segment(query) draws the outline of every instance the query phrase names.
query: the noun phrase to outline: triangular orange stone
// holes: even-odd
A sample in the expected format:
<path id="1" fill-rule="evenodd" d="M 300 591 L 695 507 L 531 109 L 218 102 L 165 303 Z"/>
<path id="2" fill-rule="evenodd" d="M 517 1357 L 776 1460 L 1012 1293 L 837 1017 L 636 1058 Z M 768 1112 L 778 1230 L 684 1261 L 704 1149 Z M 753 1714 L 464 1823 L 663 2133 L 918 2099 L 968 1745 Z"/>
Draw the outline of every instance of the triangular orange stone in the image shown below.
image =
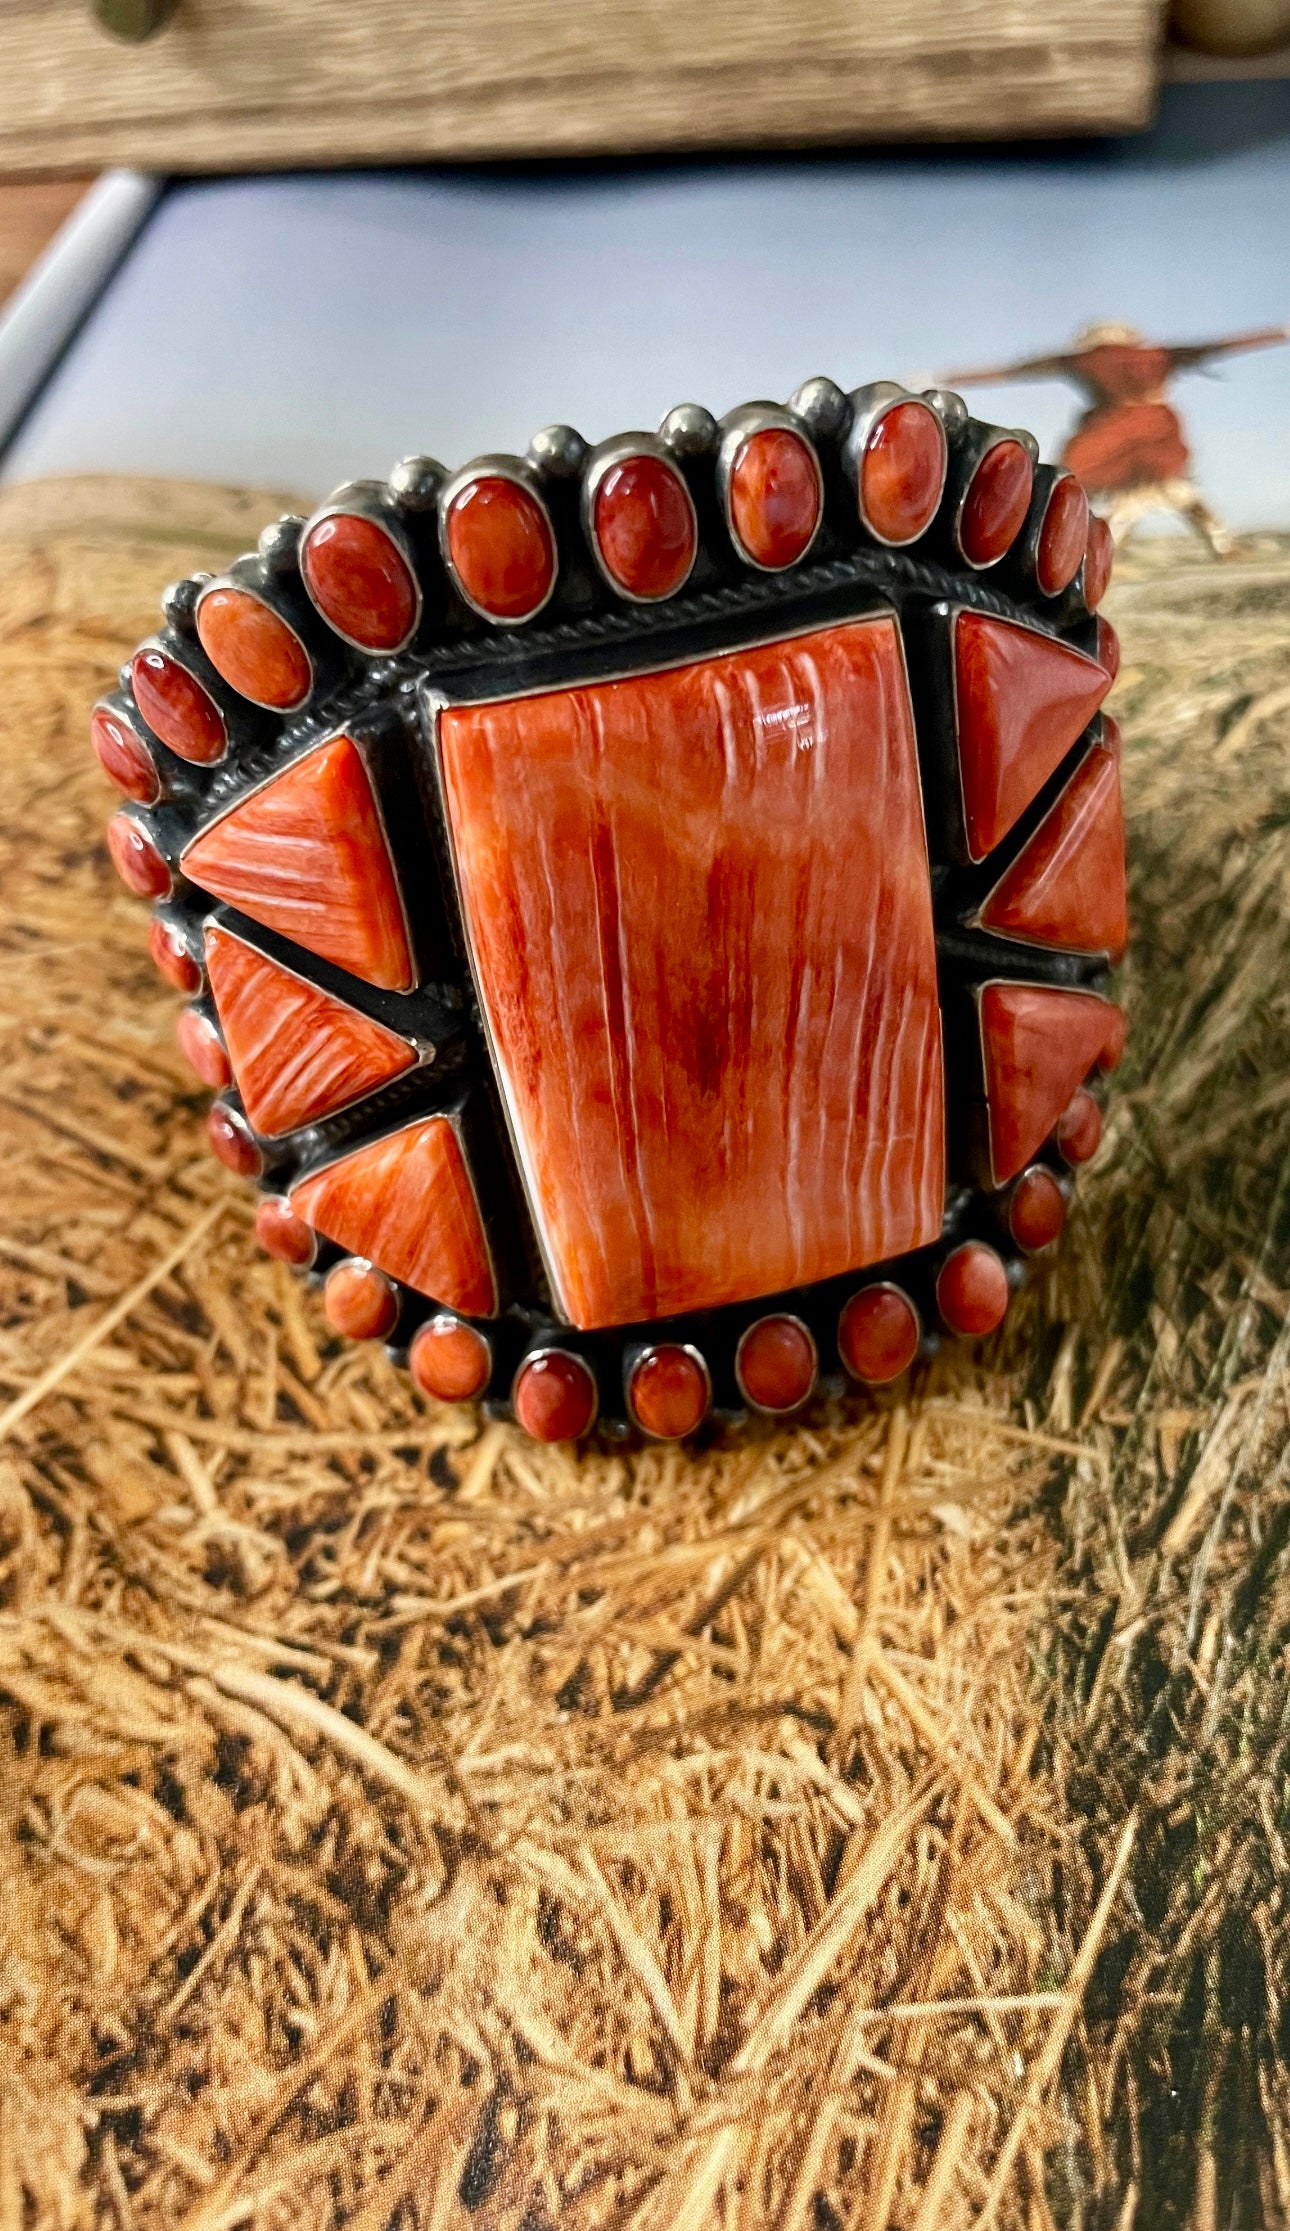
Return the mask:
<path id="1" fill-rule="evenodd" d="M 452 1118 L 433 1114 L 356 1150 L 300 1181 L 289 1195 L 296 1214 L 349 1252 L 363 1257 L 405 1284 L 464 1315 L 487 1316 L 495 1312 L 497 1300 L 491 1261 L 473 1184 Z"/>
<path id="2" fill-rule="evenodd" d="M 980 1013 L 993 1181 L 1000 1187 L 1025 1167 L 1054 1128 L 1073 1095 L 1104 1051 L 1115 1010 L 1096 994 L 1033 985 L 996 983 L 986 986 L 981 994 Z"/>
<path id="3" fill-rule="evenodd" d="M 365 1096 L 415 1064 L 416 1050 L 405 1039 L 280 965 L 225 928 L 210 927 L 205 940 L 207 970 L 229 1057 L 249 1121 L 260 1134 L 273 1137 L 321 1119 Z"/>
<path id="4" fill-rule="evenodd" d="M 182 871 L 204 890 L 238 907 L 246 916 L 368 982 L 388 990 L 412 989 L 415 975 L 400 895 L 377 802 L 362 754 L 351 738 L 340 734 L 306 753 L 199 834 L 182 855 Z"/>
<path id="5" fill-rule="evenodd" d="M 982 928 L 1043 946 L 1119 957 L 1126 945 L 1128 932 L 1125 872 L 1125 833 L 1119 766 L 1113 753 L 1100 743 L 1089 750 L 1058 799 L 984 903 L 979 917 Z"/>
<path id="6" fill-rule="evenodd" d="M 1029 628 L 973 611 L 959 611 L 954 620 L 954 669 L 957 736 L 968 852 L 973 861 L 983 859 L 1009 831 L 1084 730 L 1111 686 L 1111 676 L 1095 661 L 1068 644 Z"/>

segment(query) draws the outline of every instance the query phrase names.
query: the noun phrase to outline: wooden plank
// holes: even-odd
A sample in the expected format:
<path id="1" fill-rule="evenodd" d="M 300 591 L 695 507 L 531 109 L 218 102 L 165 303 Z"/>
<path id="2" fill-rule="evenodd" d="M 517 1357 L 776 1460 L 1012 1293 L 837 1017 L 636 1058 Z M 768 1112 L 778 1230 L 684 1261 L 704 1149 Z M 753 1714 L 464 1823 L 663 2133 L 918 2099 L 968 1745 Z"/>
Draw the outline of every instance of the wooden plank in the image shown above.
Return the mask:
<path id="1" fill-rule="evenodd" d="M 113 41 L 92 19 L 87 0 L 8 0 L 0 14 L 0 162 L 10 170 L 122 161 L 174 170 L 506 154 L 542 155 L 917 136 L 970 137 L 1132 129 L 1148 120 L 1154 97 L 1161 0 L 885 0 L 881 9 L 846 0 L 705 0 L 625 0 L 594 10 L 579 0 L 442 0 L 431 9 L 388 0 L 185 0 L 164 32 L 140 47 Z"/>

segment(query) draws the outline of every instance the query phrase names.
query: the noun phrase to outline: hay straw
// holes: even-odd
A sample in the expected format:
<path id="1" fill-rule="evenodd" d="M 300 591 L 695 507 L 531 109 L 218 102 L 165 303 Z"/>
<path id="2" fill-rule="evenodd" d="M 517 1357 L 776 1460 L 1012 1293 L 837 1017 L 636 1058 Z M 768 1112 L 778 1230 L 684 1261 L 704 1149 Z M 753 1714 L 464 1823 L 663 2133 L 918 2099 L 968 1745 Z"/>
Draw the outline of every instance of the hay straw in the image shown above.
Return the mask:
<path id="1" fill-rule="evenodd" d="M 1242 2176 L 1275 2197 L 1290 2149 L 1274 2015 L 1284 1971 L 1283 1587 L 1285 1459 L 1286 982 L 1285 553 L 1177 621 L 1146 556 L 1126 606 L 1128 778 L 1138 857 L 1137 1039 L 1107 1151 L 1064 1251 L 989 1354 L 947 1353 L 893 1403 L 825 1403 L 800 1434 L 759 1431 L 702 1450 L 534 1450 L 505 1427 L 423 1405 L 380 1355 L 333 1343 L 312 1296 L 251 1247 L 245 1198 L 199 1151 L 201 1098 L 172 1053 L 173 1001 L 145 964 L 143 914 L 112 885 L 99 835 L 109 801 L 84 745 L 85 709 L 152 617 L 157 582 L 245 547 L 270 499 L 106 482 L 0 495 L 2 1220 L 0 1236 L 0 1714 L 5 1800 L 0 1812 L 0 2220 L 126 2231 L 413 2231 L 712 2231 L 928 2231 L 1130 2223 L 1145 2192 L 1180 2225 L 1210 2175 L 1226 2223 Z M 1232 1953 L 1258 1942 L 1266 1997 L 1234 2026 Z M 1189 2143 L 1166 2140 L 1157 2097 L 1171 2083 L 1196 2104 Z M 1206 2049 L 1187 2061 L 1185 2012 L 1199 1993 Z"/>

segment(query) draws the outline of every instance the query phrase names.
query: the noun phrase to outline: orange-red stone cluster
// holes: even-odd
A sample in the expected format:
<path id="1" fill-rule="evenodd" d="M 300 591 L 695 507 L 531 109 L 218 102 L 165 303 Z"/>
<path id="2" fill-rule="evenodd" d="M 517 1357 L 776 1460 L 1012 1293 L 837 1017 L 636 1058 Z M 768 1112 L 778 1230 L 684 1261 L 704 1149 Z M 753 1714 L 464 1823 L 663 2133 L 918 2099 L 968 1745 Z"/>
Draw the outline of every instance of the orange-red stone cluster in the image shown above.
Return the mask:
<path id="1" fill-rule="evenodd" d="M 451 477 L 427 459 L 340 491 L 307 522 L 283 521 L 226 574 L 167 591 L 166 622 L 90 720 L 98 762 L 126 801 L 108 827 L 109 854 L 128 890 L 157 902 L 149 950 L 184 1000 L 177 1042 L 213 1101 L 207 1139 L 227 1168 L 262 1185 L 255 1232 L 269 1254 L 319 1279 L 327 1323 L 344 1337 L 393 1341 L 428 1397 L 502 1404 L 536 1440 L 574 1440 L 611 1415 L 657 1441 L 681 1441 L 740 1408 L 790 1420 L 822 1388 L 891 1386 L 947 1333 L 979 1338 L 998 1329 L 1027 1264 L 1061 1237 L 1078 1169 L 1102 1141 L 1095 1080 L 1121 1058 L 1125 1021 L 1105 985 L 1128 940 L 1118 729 L 1100 710 L 1120 664 L 1105 599 L 1113 542 L 1071 473 L 1037 466 L 1030 437 L 974 424 L 955 399 L 810 382 L 786 408 L 752 404 L 720 425 L 692 406 L 596 450 L 554 427 L 521 459 L 483 458 Z M 416 740 L 408 721 L 421 682 L 431 694 Z M 528 1239 L 507 1230 L 524 1199 Z"/>

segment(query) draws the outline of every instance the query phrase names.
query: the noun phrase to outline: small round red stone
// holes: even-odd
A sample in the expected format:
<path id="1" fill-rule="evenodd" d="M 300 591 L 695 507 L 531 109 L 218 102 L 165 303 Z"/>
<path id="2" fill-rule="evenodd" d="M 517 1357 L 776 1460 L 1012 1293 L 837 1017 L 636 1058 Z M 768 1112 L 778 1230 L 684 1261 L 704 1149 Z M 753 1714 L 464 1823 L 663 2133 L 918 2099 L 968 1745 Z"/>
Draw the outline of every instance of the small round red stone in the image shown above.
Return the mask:
<path id="1" fill-rule="evenodd" d="M 414 629 L 418 610 L 417 584 L 409 563 L 395 536 L 382 523 L 361 513 L 341 512 L 329 515 L 310 528 L 301 545 L 301 571 L 310 594 L 322 615 L 344 638 L 372 653 L 389 653 L 400 649 Z"/>
<path id="2" fill-rule="evenodd" d="M 921 1337 L 918 1314 L 911 1299 L 896 1286 L 881 1281 L 861 1289 L 845 1304 L 839 1320 L 838 1343 L 841 1359 L 852 1376 L 867 1384 L 886 1384 L 900 1376 L 914 1361 Z"/>
<path id="3" fill-rule="evenodd" d="M 297 1268 L 308 1268 L 314 1261 L 317 1249 L 316 1235 L 312 1228 L 293 1212 L 288 1201 L 279 1196 L 267 1196 L 258 1205 L 255 1218 L 255 1232 L 260 1245 L 272 1256 Z"/>
<path id="4" fill-rule="evenodd" d="M 166 981 L 183 994 L 191 996 L 201 988 L 203 972 L 176 925 L 157 915 L 151 922 L 148 935 L 149 951 L 155 966 Z"/>
<path id="5" fill-rule="evenodd" d="M 949 1330 L 967 1336 L 982 1336 L 992 1332 L 1001 1324 L 1007 1312 L 1010 1295 L 1005 1265 L 996 1251 L 982 1242 L 968 1241 L 953 1249 L 942 1265 L 936 1280 L 936 1304 Z"/>
<path id="6" fill-rule="evenodd" d="M 176 1022 L 176 1036 L 180 1051 L 201 1082 L 214 1090 L 221 1090 L 232 1082 L 232 1073 L 227 1052 L 219 1033 L 212 1021 L 198 1009 L 190 1008 L 182 1011 Z"/>
<path id="7" fill-rule="evenodd" d="M 745 1399 L 756 1408 L 772 1414 L 786 1414 L 799 1408 L 809 1397 L 815 1385 L 818 1366 L 817 1345 L 807 1327 L 790 1315 L 770 1314 L 758 1320 L 744 1332 L 738 1346 L 735 1365 L 737 1382 Z"/>
<path id="8" fill-rule="evenodd" d="M 107 825 L 106 837 L 110 857 L 120 879 L 134 895 L 146 898 L 161 898 L 169 895 L 173 882 L 171 870 L 152 838 L 130 814 L 122 812 L 115 815 Z"/>
<path id="9" fill-rule="evenodd" d="M 582 1358 L 568 1350 L 551 1349 L 526 1357 L 518 1370 L 512 1392 L 512 1404 L 517 1421 L 532 1438 L 546 1443 L 576 1439 L 590 1429 L 597 1412 L 597 1390 L 591 1370 Z"/>
<path id="10" fill-rule="evenodd" d="M 767 570 L 780 570 L 800 560 L 816 533 L 821 511 L 820 475 L 815 456 L 803 437 L 786 428 L 770 427 L 753 432 L 740 446 L 730 470 L 727 495 L 734 536 L 752 562 Z"/>
<path id="11" fill-rule="evenodd" d="M 633 1366 L 627 1386 L 628 1405 L 635 1422 L 645 1432 L 658 1439 L 678 1439 L 695 1431 L 707 1413 L 710 1397 L 708 1373 L 695 1354 L 680 1344 L 663 1344 L 647 1351 Z"/>
<path id="12" fill-rule="evenodd" d="M 1083 592 L 1088 607 L 1093 610 L 1102 602 L 1110 583 L 1114 560 L 1114 543 L 1109 524 L 1099 515 L 1090 513 L 1083 571 Z"/>
<path id="13" fill-rule="evenodd" d="M 221 712 L 202 683 L 174 657 L 156 647 L 145 647 L 135 654 L 131 668 L 131 684 L 136 705 L 145 722 L 169 749 L 191 763 L 210 764 L 220 760 L 227 748 L 227 729 Z"/>
<path id="14" fill-rule="evenodd" d="M 445 520 L 444 541 L 450 563 L 468 600 L 489 617 L 514 623 L 534 615 L 548 599 L 556 578 L 556 553 L 554 537 L 544 507 L 530 490 L 503 474 L 476 477 L 452 497 Z"/>
<path id="15" fill-rule="evenodd" d="M 977 567 L 997 562 L 1008 551 L 1024 524 L 1031 498 L 1034 468 L 1031 457 L 1022 444 L 1010 438 L 996 442 L 985 452 L 974 472 L 962 507 L 958 535 L 960 547 L 968 562 Z"/>
<path id="16" fill-rule="evenodd" d="M 1121 649 L 1118 634 L 1109 621 L 1099 615 L 1097 619 L 1096 657 L 1097 661 L 1114 682 L 1118 675 L 1121 663 Z"/>
<path id="17" fill-rule="evenodd" d="M 1053 485 L 1041 524 L 1036 554 L 1036 578 L 1042 594 L 1057 595 L 1071 583 L 1083 562 L 1089 531 L 1089 505 L 1082 485 L 1070 474 L 1063 474 Z"/>
<path id="18" fill-rule="evenodd" d="M 896 546 L 910 542 L 927 529 L 939 506 L 946 474 L 947 450 L 945 433 L 938 415 L 926 404 L 913 400 L 892 405 L 879 419 L 869 435 L 861 461 L 859 479 L 859 505 L 862 521 L 883 541 Z"/>
<path id="19" fill-rule="evenodd" d="M 236 586 L 219 586 L 203 592 L 196 609 L 197 632 L 203 648 L 220 676 L 250 702 L 271 710 L 290 711 L 305 703 L 313 684 L 312 661 L 294 629 L 260 597 Z"/>
<path id="20" fill-rule="evenodd" d="M 99 706 L 91 717 L 91 742 L 105 774 L 122 793 L 135 802 L 147 805 L 155 803 L 161 795 L 161 784 L 153 758 L 146 745 L 130 725 L 109 707 Z"/>
<path id="21" fill-rule="evenodd" d="M 595 491 L 593 529 L 601 560 L 612 582 L 631 597 L 651 602 L 677 592 L 689 575 L 697 548 L 695 520 L 689 494 L 677 469 L 663 458 L 642 452 L 609 466 Z"/>
<path id="22" fill-rule="evenodd" d="M 445 1313 L 429 1319 L 419 1328 L 411 1344 L 409 1364 L 413 1380 L 423 1393 L 443 1402 L 468 1402 L 482 1395 L 493 1370 L 490 1343 L 476 1329 Z"/>
<path id="23" fill-rule="evenodd" d="M 1064 1159 L 1072 1165 L 1080 1165 L 1090 1160 L 1096 1153 L 1101 1140 L 1102 1122 L 1101 1110 L 1090 1092 L 1081 1087 L 1075 1094 L 1060 1118 L 1054 1135 L 1056 1144 Z"/>
<path id="24" fill-rule="evenodd" d="M 208 1143 L 216 1158 L 235 1174 L 244 1178 L 259 1177 L 264 1165 L 263 1155 L 245 1120 L 237 1110 L 223 1101 L 216 1101 L 208 1112 L 206 1126 Z"/>
<path id="25" fill-rule="evenodd" d="M 1050 1245 L 1060 1236 L 1066 1221 L 1066 1201 L 1060 1185 L 1052 1172 L 1040 1166 L 1033 1166 L 1021 1174 L 1013 1187 L 1008 1208 L 1008 1230 L 1015 1244 L 1027 1253 L 1037 1253 Z"/>
<path id="26" fill-rule="evenodd" d="M 398 1294 L 391 1281 L 371 1264 L 353 1258 L 336 1264 L 324 1281 L 323 1298 L 324 1313 L 333 1330 L 345 1337 L 357 1340 L 384 1339 L 393 1331 L 399 1312 Z"/>

